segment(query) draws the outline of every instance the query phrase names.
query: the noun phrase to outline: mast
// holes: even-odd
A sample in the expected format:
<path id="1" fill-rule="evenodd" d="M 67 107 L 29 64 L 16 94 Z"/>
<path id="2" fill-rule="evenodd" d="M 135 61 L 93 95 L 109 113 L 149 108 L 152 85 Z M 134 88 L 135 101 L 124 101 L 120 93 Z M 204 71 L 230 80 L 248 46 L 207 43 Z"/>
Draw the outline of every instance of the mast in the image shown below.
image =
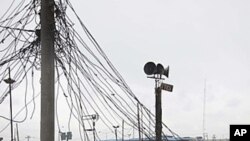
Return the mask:
<path id="1" fill-rule="evenodd" d="M 206 80 L 205 78 L 204 85 L 204 95 L 203 99 L 204 97 L 203 102 L 203 140 L 205 140 L 206 136 L 206 132 L 205 125 L 206 121 L 205 123 L 206 109 Z"/>

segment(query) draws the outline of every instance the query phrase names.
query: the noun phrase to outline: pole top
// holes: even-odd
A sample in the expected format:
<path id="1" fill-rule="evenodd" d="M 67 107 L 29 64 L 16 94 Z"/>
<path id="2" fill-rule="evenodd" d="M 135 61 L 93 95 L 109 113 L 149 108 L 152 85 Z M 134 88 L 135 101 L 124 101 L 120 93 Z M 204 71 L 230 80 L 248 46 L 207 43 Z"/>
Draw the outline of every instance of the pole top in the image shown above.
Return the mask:
<path id="1" fill-rule="evenodd" d="M 7 84 L 11 84 L 15 82 L 16 81 L 10 78 L 6 79 L 3 81 L 7 83 Z"/>
<path id="2" fill-rule="evenodd" d="M 113 128 L 119 128 L 119 124 L 118 126 L 113 126 Z"/>

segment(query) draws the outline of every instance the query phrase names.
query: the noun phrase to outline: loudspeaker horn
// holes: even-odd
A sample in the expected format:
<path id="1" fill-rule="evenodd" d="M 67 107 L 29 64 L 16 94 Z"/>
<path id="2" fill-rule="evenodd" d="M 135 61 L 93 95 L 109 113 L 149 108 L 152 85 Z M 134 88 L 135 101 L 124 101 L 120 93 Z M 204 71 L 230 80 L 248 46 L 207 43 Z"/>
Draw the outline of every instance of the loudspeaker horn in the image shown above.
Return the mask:
<path id="1" fill-rule="evenodd" d="M 147 75 L 151 75 L 156 73 L 157 69 L 155 63 L 151 62 L 149 62 L 145 64 L 144 67 L 144 71 Z"/>
<path id="2" fill-rule="evenodd" d="M 163 75 L 167 77 L 168 79 L 169 75 L 169 65 L 168 67 L 164 69 Z"/>
<path id="3" fill-rule="evenodd" d="M 164 68 L 162 64 L 158 63 L 156 67 L 157 71 L 156 70 L 156 74 L 158 74 L 162 75 L 164 72 Z"/>

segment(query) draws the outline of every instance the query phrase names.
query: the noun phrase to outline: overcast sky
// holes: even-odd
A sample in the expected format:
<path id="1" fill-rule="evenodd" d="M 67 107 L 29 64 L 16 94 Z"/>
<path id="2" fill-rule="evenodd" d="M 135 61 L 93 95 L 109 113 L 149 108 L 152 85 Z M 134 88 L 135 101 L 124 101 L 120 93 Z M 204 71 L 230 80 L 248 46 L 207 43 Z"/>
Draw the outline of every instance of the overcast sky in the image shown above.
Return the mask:
<path id="1" fill-rule="evenodd" d="M 146 103 L 150 108 L 154 109 L 154 81 L 147 78 L 143 71 L 144 64 L 148 61 L 153 61 L 170 67 L 170 77 L 164 82 L 175 85 L 173 93 L 163 92 L 163 119 L 171 129 L 184 136 L 193 136 L 202 134 L 202 126 L 204 83 L 206 79 L 206 131 L 210 137 L 214 134 L 218 137 L 228 136 L 229 128 L 230 124 L 250 124 L 250 105 L 248 101 L 250 97 L 250 46 L 250 20 L 249 16 L 250 12 L 250 2 L 246 0 L 211 0 L 207 1 L 203 0 L 180 0 L 176 1 L 170 0 L 128 0 L 124 1 L 120 0 L 100 1 L 94 0 L 90 2 L 80 1 L 74 2 L 82 18 L 87 26 L 106 52 L 111 60 L 140 99 Z M 148 99 L 151 95 L 152 99 Z"/>
<path id="2" fill-rule="evenodd" d="M 143 67 L 146 62 L 153 61 L 170 67 L 170 77 L 163 82 L 174 85 L 173 93 L 163 92 L 162 100 L 163 106 L 163 121 L 174 131 L 182 136 L 202 136 L 204 85 L 206 79 L 206 131 L 210 138 L 215 134 L 217 138 L 228 137 L 230 124 L 250 124 L 250 73 L 250 8 L 250 1 L 246 0 L 104 0 L 93 0 L 89 1 L 83 0 L 73 0 L 71 1 L 79 15 L 114 65 L 122 75 L 136 95 L 149 109 L 154 110 L 154 81 L 147 78 L 143 71 Z M 4 109 L 1 104 L 0 109 Z M 5 6 L 1 4 L 1 8 Z"/>

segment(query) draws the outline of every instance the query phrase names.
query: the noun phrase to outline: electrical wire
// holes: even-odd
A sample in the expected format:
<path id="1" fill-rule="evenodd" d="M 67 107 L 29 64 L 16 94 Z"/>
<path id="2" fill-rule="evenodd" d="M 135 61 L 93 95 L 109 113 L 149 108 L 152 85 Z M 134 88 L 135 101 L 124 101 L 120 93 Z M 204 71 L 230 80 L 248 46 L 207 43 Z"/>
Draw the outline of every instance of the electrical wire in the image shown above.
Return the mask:
<path id="1" fill-rule="evenodd" d="M 140 131 L 146 138 L 151 139 L 155 136 L 152 126 L 146 123 L 155 124 L 154 120 L 155 116 L 143 105 L 130 88 L 118 71 L 113 65 L 93 36 L 84 24 L 70 2 L 67 0 L 56 0 L 54 5 L 55 15 L 55 44 L 56 88 L 56 97 L 55 101 L 56 109 L 56 122 L 59 133 L 61 133 L 59 111 L 59 96 L 63 96 L 67 104 L 69 113 L 67 122 L 68 130 L 72 130 L 71 126 L 75 121 L 79 124 L 78 129 L 81 140 L 90 140 L 86 128 L 94 128 L 91 121 L 83 118 L 94 113 L 101 115 L 96 128 L 108 130 L 113 133 L 113 126 L 121 124 L 123 120 L 130 127 L 138 131 L 139 126 L 137 121 L 140 120 L 142 129 Z M 6 68 L 11 68 L 11 72 L 16 82 L 12 87 L 13 90 L 21 85 L 25 85 L 24 96 L 25 117 L 21 122 L 25 121 L 29 113 L 28 107 L 32 101 L 33 107 L 30 118 L 32 118 L 36 110 L 35 93 L 35 86 L 38 82 L 34 79 L 34 71 L 40 71 L 41 65 L 40 14 L 41 4 L 40 0 L 32 0 L 28 1 L 22 0 L 14 8 L 14 0 L 0 19 L 0 57 L 0 84 L 7 77 Z M 79 31 L 75 29 L 75 24 L 65 10 L 70 10 L 79 22 L 80 26 L 85 34 L 85 39 Z M 9 93 L 7 87 L 0 98 L 1 104 Z M 167 128 L 168 134 L 172 134 L 175 137 L 179 138 L 178 134 L 170 130 L 163 122 L 163 127 Z M 27 103 L 28 90 L 31 86 L 31 92 L 32 100 Z M 137 103 L 140 106 L 141 118 L 138 120 L 137 111 Z M 96 134 L 98 141 L 102 139 Z M 31 82 L 28 76 L 31 72 Z M 6 129 L 5 126 L 0 133 Z M 6 117 L 0 116 L 1 117 L 8 120 Z M 83 134 L 87 138 L 83 139 Z"/>

